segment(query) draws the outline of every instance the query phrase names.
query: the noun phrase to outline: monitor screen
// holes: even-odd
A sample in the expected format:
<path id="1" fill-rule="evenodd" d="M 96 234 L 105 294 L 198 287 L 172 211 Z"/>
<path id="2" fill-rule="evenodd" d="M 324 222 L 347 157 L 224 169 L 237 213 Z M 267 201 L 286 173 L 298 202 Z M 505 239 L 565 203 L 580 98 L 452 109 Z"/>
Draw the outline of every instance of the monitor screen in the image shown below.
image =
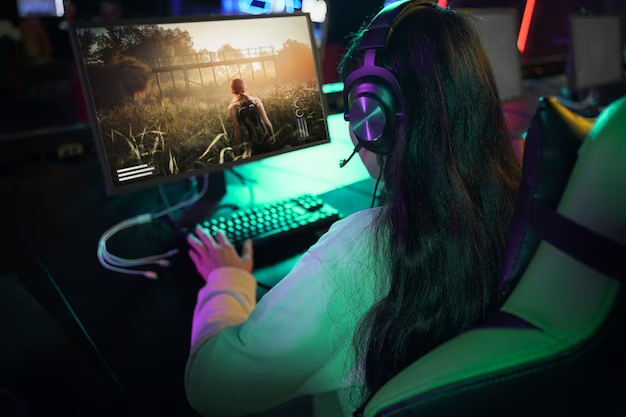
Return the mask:
<path id="1" fill-rule="evenodd" d="M 573 75 L 573 88 L 578 90 L 604 86 L 623 82 L 624 76 L 623 54 L 620 16 L 573 16 L 571 20 L 572 53 Z"/>
<path id="2" fill-rule="evenodd" d="M 40 17 L 51 16 L 62 17 L 64 14 L 64 0 L 17 0 L 18 12 L 21 17 Z"/>
<path id="3" fill-rule="evenodd" d="M 75 33 L 75 47 L 84 64 L 82 70 L 88 101 L 91 108 L 110 193 L 118 192 L 229 167 L 241 163 L 329 142 L 316 58 L 313 51 L 310 21 L 305 14 L 262 17 L 224 17 L 175 23 L 127 24 L 113 26 L 78 27 Z"/>
<path id="4" fill-rule="evenodd" d="M 520 24 L 517 17 L 516 9 L 466 9 L 461 11 L 472 16 L 493 71 L 495 77 L 499 95 L 502 101 L 512 100 L 520 97 L 523 93 L 522 73 L 520 53 L 517 47 L 517 38 Z"/>

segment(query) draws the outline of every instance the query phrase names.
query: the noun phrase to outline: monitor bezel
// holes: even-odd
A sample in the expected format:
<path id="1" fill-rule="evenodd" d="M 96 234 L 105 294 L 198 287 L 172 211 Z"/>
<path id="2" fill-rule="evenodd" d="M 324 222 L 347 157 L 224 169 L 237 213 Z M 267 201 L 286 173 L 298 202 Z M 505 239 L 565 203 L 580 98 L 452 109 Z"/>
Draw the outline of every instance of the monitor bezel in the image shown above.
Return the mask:
<path id="1" fill-rule="evenodd" d="M 85 102 L 89 115 L 100 165 L 104 178 L 106 195 L 111 196 L 133 192 L 157 186 L 170 184 L 190 178 L 228 170 L 235 167 L 259 161 L 264 159 L 330 143 L 331 139 L 327 119 L 329 115 L 328 106 L 325 95 L 322 90 L 323 82 L 321 75 L 321 61 L 315 41 L 314 24 L 307 13 L 295 12 L 260 15 L 225 15 L 215 14 L 165 18 L 125 19 L 112 22 L 74 22 L 69 30 L 72 47 L 77 61 L 78 72 L 83 88 Z M 100 127 L 97 121 L 97 113 L 87 72 L 85 61 L 80 48 L 78 37 L 78 30 L 94 28 L 156 24 L 161 25 L 236 20 L 280 18 L 288 18 L 303 17 L 307 20 L 310 43 L 312 50 L 321 103 L 326 134 L 326 139 L 312 143 L 303 144 L 289 148 L 250 157 L 246 159 L 206 167 L 173 175 L 156 177 L 121 186 L 114 181 L 105 148 Z"/>
<path id="2" fill-rule="evenodd" d="M 589 15 L 573 14 L 570 15 L 569 24 L 569 31 L 570 37 L 569 52 L 568 56 L 569 60 L 568 86 L 570 90 L 575 92 L 586 91 L 604 88 L 617 85 L 624 83 L 624 76 L 623 72 L 621 80 L 617 80 L 603 84 L 593 86 L 581 87 L 578 86 L 576 63 L 576 57 L 574 49 L 574 32 L 573 30 L 574 20 L 578 19 L 609 18 L 615 18 L 618 22 L 618 32 L 620 36 L 619 49 L 616 54 L 619 56 L 623 56 L 624 51 L 623 50 L 622 40 L 624 36 L 624 25 L 622 18 L 619 14 L 609 13 L 611 14 L 593 14 Z M 622 59 L 622 70 L 626 70 Z"/>
<path id="3" fill-rule="evenodd" d="M 480 8 L 472 7 L 474 8 L 464 8 L 456 9 L 457 11 L 470 17 L 474 17 L 473 13 L 490 13 L 488 12 L 503 14 L 503 13 L 510 14 L 518 24 L 517 26 L 521 27 L 521 22 L 519 18 L 519 14 L 517 9 L 510 7 Z M 517 59 L 516 61 L 520 69 L 519 89 L 520 93 L 519 95 L 500 100 L 501 103 L 509 103 L 518 100 L 524 96 L 524 89 L 522 57 L 522 54 L 515 43 L 515 49 L 517 52 Z"/>

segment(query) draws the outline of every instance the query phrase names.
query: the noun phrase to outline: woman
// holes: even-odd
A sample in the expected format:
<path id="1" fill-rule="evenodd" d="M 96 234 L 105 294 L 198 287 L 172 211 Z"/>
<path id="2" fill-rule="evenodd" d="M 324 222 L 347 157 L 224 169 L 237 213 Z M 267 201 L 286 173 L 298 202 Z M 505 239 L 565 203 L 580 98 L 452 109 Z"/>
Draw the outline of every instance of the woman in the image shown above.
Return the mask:
<path id="1" fill-rule="evenodd" d="M 214 241 L 200 229 L 191 241 L 190 255 L 207 284 L 200 292 L 193 325 L 192 348 L 186 375 L 187 393 L 192 406 L 205 415 L 239 416 L 265 409 L 298 396 L 338 391 L 344 415 L 361 415 L 365 404 L 386 382 L 427 352 L 490 316 L 498 307 L 498 281 L 507 228 L 514 210 L 514 202 L 521 172 L 513 153 L 490 66 L 470 22 L 460 14 L 436 6 L 409 16 L 395 29 L 385 51 L 376 55 L 379 63 L 396 73 L 404 93 L 404 115 L 391 156 L 387 157 L 383 169 L 388 201 L 380 208 L 363 211 L 338 222 L 300 260 L 289 275 L 255 305 L 255 282 L 252 274 L 252 245 L 248 242 L 240 258 L 222 235 Z M 356 36 L 339 69 L 343 78 L 360 66 L 364 55 L 357 48 L 362 32 Z M 363 149 L 359 154 L 373 177 L 379 176 L 377 156 Z M 348 394 L 358 393 L 362 391 L 350 408 Z"/>
<path id="2" fill-rule="evenodd" d="M 247 86 L 243 80 L 238 78 L 231 81 L 231 91 L 234 96 L 233 100 L 228 109 L 231 120 L 233 124 L 234 136 L 234 146 L 239 148 L 242 144 L 242 128 L 246 133 L 248 141 L 258 144 L 267 142 L 272 144 L 274 140 L 274 133 L 272 124 L 268 117 L 261 99 L 246 95 Z"/>

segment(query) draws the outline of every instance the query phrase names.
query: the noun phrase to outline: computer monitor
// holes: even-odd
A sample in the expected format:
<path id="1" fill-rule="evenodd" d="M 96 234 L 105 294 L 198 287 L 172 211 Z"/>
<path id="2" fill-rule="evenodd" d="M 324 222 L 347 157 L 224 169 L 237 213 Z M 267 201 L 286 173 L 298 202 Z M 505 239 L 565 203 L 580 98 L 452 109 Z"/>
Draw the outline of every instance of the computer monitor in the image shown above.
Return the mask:
<path id="1" fill-rule="evenodd" d="M 78 26 L 72 31 L 76 53 L 82 63 L 81 71 L 109 194 L 177 180 L 300 149 L 329 142 L 325 107 L 321 92 L 317 55 L 313 50 L 312 25 L 307 15 L 298 15 L 195 18 L 175 21 L 148 21 Z"/>
<path id="2" fill-rule="evenodd" d="M 571 49 L 570 88 L 575 91 L 586 90 L 624 83 L 624 71 L 621 20 L 619 16 L 576 15 L 571 17 Z"/>
<path id="3" fill-rule="evenodd" d="M 520 24 L 516 9 L 461 9 L 460 11 L 472 17 L 493 71 L 501 101 L 509 101 L 519 98 L 523 93 L 522 71 L 520 54 L 517 48 L 517 40 Z"/>

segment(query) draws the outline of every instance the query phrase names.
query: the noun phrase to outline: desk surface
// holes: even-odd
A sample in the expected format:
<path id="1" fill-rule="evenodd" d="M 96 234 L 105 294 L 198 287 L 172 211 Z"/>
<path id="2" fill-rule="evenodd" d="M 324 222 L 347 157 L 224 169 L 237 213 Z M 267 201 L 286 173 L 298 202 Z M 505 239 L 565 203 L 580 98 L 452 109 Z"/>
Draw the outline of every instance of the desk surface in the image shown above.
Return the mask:
<path id="1" fill-rule="evenodd" d="M 102 268 L 95 257 L 99 237 L 110 226 L 137 214 L 152 212 L 161 207 L 159 193 L 153 189 L 111 198 L 105 197 L 100 170 L 94 157 L 75 165 L 53 168 L 27 176 L 10 184 L 9 195 L 14 209 L 12 214 L 19 231 L 16 241 L 21 249 L 33 254 L 42 261 L 62 291 L 130 397 L 143 405 L 143 413 L 155 416 L 192 415 L 187 405 L 183 385 L 184 368 L 188 354 L 192 312 L 201 283 L 185 254 L 175 258 L 172 267 L 158 271 L 161 279 L 155 282 L 142 278 L 114 273 Z M 241 207 L 251 203 L 263 203 L 305 193 L 318 194 L 347 215 L 369 207 L 374 184 L 358 159 L 339 171 L 338 162 L 353 150 L 346 127 L 340 115 L 329 117 L 332 143 L 242 166 L 238 170 L 241 174 L 258 182 L 251 193 L 249 189 L 231 178 L 225 203 L 237 202 Z M 164 252 L 177 243 L 170 226 L 165 222 L 155 223 L 125 231 L 111 241 L 112 250 L 125 257 L 139 257 Z M 522 101 L 505 104 L 507 119 L 513 138 L 518 138 L 526 128 L 540 92 L 529 91 Z M 297 259 L 293 258 L 272 267 L 256 271 L 256 278 L 272 286 L 287 274 Z"/>

